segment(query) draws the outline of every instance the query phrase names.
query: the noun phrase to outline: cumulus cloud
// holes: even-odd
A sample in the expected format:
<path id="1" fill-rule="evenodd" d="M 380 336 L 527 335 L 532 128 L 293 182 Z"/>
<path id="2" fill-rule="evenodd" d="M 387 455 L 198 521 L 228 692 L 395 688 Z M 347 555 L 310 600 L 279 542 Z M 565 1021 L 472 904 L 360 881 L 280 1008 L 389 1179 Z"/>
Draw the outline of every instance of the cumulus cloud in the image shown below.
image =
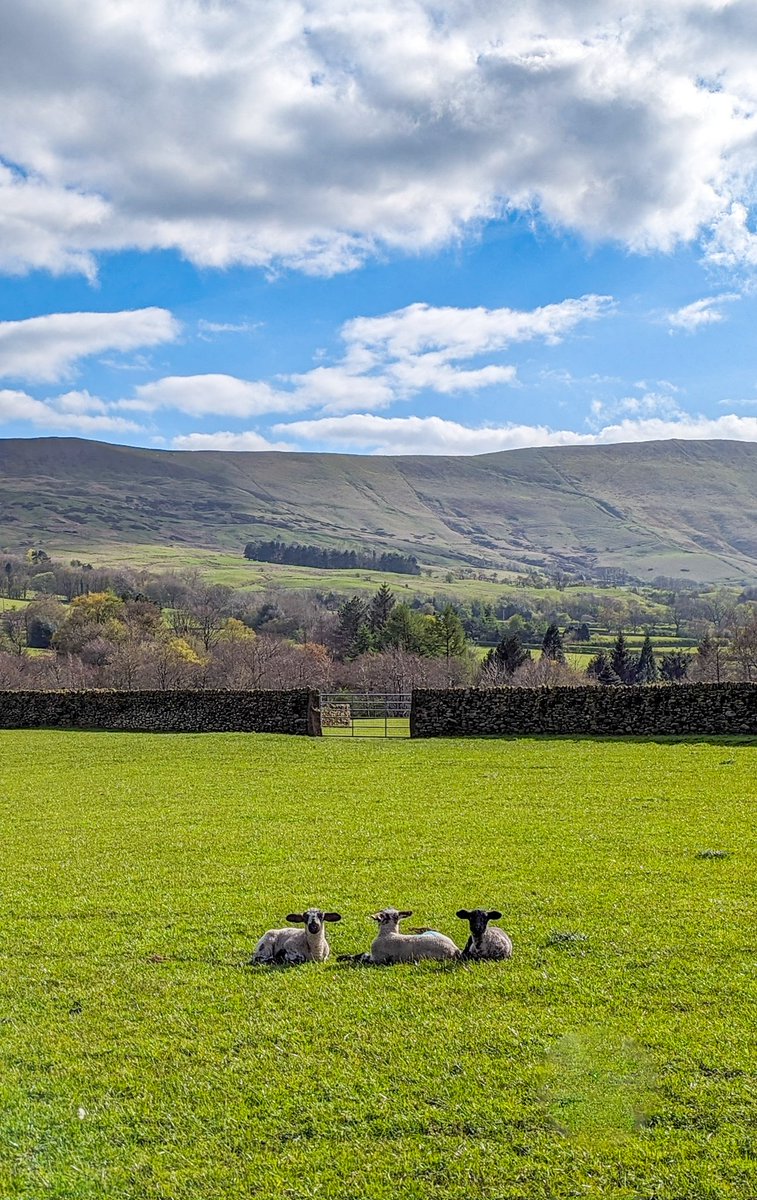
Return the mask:
<path id="1" fill-rule="evenodd" d="M 345 352 L 333 366 L 320 365 L 301 373 L 281 377 L 275 382 L 248 380 L 225 374 L 169 376 L 136 387 L 134 396 L 117 403 L 122 410 L 149 412 L 168 407 L 193 416 L 213 414 L 245 418 L 266 413 L 320 409 L 323 413 L 383 408 L 425 390 L 449 395 L 515 382 L 516 369 L 510 364 L 486 363 L 479 366 L 464 365 L 472 360 L 495 355 L 512 343 L 538 338 L 553 344 L 584 321 L 596 319 L 612 310 L 612 298 L 590 295 L 530 310 L 436 307 L 418 303 L 376 318 L 356 318 L 345 323 L 340 330 Z"/>
<path id="2" fill-rule="evenodd" d="M 165 0 L 26 0 L 0 6 L 0 158 L 0 263 L 7 269 L 93 270 L 94 254 L 123 247 L 174 248 L 203 265 L 283 263 L 324 274 L 352 268 L 385 245 L 415 251 L 440 245 L 480 221 L 517 209 L 594 239 L 615 238 L 635 250 L 667 250 L 705 234 L 721 262 L 757 259 L 748 219 L 757 170 L 757 78 L 754 71 L 757 22 L 753 0 L 580 1 L 524 0 L 516 6 L 477 0 L 312 0 L 236 0 L 232 4 Z"/>
<path id="3" fill-rule="evenodd" d="M 384 417 L 372 414 L 352 414 L 345 416 L 298 421 L 275 426 L 274 433 L 327 446 L 331 449 L 365 451 L 382 454 L 479 454 L 517 448 L 559 445 L 589 445 L 650 440 L 710 438 L 757 441 L 757 417 L 742 417 L 732 414 L 714 418 L 688 415 L 674 421 L 656 417 L 623 420 L 590 433 L 521 424 L 508 424 L 475 428 L 437 417 Z"/>
<path id="4" fill-rule="evenodd" d="M 378 317 L 360 317 L 347 321 L 340 329 L 346 352 L 335 367 L 317 367 L 306 373 L 289 377 L 302 401 L 302 408 L 319 403 L 326 412 L 383 407 L 426 390 L 447 395 L 515 382 L 516 370 L 512 365 L 491 363 L 475 367 L 459 365 L 502 352 L 512 343 L 541 339 L 553 345 L 583 321 L 598 319 L 612 310 L 612 297 L 589 295 L 530 310 L 440 307 L 417 303 Z"/>
<path id="5" fill-rule="evenodd" d="M 148 308 L 139 310 L 103 313 L 89 312 L 57 313 L 22 320 L 0 322 L 0 378 L 50 382 L 67 377 L 80 360 L 105 351 L 125 351 L 172 341 L 177 337 L 180 325 L 166 309 Z"/>
<path id="6" fill-rule="evenodd" d="M 173 449 L 188 450 L 249 451 L 261 451 L 265 450 L 288 451 L 298 449 L 291 443 L 270 441 L 256 431 L 250 430 L 238 433 L 224 431 L 213 433 L 194 433 L 175 437 L 171 444 Z"/>
<path id="7" fill-rule="evenodd" d="M 703 326 L 721 322 L 724 318 L 721 306 L 735 301 L 741 298 L 739 293 L 725 293 L 719 295 L 702 298 L 667 314 L 667 320 L 671 333 L 682 331 L 692 333 Z"/>
<path id="8" fill-rule="evenodd" d="M 0 426 L 15 423 L 26 423 L 45 430 L 59 430 L 69 433 L 79 433 L 95 435 L 105 432 L 133 433 L 141 431 L 142 427 L 130 420 L 110 413 L 102 401 L 85 393 L 70 393 L 44 401 L 34 398 L 25 392 L 8 389 L 0 389 Z"/>
<path id="9" fill-rule="evenodd" d="M 119 402 L 119 408 L 153 412 L 160 408 L 171 408 L 193 416 L 213 414 L 243 418 L 263 413 L 293 411 L 303 407 L 293 394 L 276 390 L 264 381 L 248 381 L 224 374 L 203 374 L 188 376 L 170 376 L 136 387 L 136 398 Z"/>

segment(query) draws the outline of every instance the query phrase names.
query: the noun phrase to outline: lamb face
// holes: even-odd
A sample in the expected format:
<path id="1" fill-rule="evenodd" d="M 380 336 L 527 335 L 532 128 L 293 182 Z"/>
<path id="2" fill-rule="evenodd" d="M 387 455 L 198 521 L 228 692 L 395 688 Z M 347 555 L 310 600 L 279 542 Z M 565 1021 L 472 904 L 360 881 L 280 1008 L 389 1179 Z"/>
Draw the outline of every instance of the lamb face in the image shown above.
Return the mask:
<path id="1" fill-rule="evenodd" d="M 457 915 L 460 919 L 468 920 L 470 928 L 470 936 L 463 952 L 463 957 L 480 960 L 498 960 L 510 958 L 512 954 L 512 942 L 504 931 L 496 927 L 489 928 L 489 921 L 501 919 L 502 913 L 497 910 L 487 910 L 479 908 L 472 910 L 458 910 Z"/>
<path id="2" fill-rule="evenodd" d="M 371 915 L 379 925 L 379 931 L 371 946 L 370 960 L 379 965 L 387 965 L 397 963 L 417 962 L 426 959 L 438 960 L 459 958 L 460 954 L 458 947 L 446 936 L 431 930 L 421 934 L 403 934 L 398 929 L 399 921 L 412 915 L 412 911 L 388 908 Z"/>
<path id="3" fill-rule="evenodd" d="M 326 912 L 317 908 L 310 908 L 303 913 L 289 914 L 287 920 L 294 923 L 304 925 L 304 929 L 279 929 L 269 930 L 259 941 L 253 956 L 253 963 L 268 964 L 293 965 L 315 961 L 323 962 L 329 957 L 330 948 L 325 936 L 324 923 L 341 920 L 341 914 L 334 912 Z"/>

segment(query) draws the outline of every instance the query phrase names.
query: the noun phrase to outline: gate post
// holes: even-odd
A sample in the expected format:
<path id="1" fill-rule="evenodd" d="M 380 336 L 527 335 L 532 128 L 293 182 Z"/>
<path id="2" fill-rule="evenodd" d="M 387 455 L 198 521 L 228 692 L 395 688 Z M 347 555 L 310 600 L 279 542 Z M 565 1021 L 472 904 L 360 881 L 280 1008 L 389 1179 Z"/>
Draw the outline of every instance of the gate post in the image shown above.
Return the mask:
<path id="1" fill-rule="evenodd" d="M 320 703 L 320 694 L 311 690 L 309 694 L 307 721 L 307 731 L 308 735 L 318 737 L 322 736 L 321 714 Z"/>

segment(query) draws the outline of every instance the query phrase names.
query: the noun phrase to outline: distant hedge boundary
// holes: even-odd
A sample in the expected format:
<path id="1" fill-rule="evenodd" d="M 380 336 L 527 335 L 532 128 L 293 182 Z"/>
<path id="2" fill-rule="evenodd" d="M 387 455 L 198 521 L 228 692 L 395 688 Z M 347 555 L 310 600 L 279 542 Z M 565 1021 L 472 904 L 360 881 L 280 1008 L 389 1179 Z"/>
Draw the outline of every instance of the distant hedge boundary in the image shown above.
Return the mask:
<path id="1" fill-rule="evenodd" d="M 414 690 L 411 713 L 411 737 L 554 734 L 627 735 L 757 734 L 757 684 L 724 683 L 625 687 L 556 687 L 532 689 L 507 687 L 498 689 Z"/>
<path id="2" fill-rule="evenodd" d="M 96 691 L 0 691 L 0 729 L 61 728 L 145 732 L 262 732 L 306 735 L 309 731 L 308 722 L 311 694 L 308 688 L 282 691 Z"/>

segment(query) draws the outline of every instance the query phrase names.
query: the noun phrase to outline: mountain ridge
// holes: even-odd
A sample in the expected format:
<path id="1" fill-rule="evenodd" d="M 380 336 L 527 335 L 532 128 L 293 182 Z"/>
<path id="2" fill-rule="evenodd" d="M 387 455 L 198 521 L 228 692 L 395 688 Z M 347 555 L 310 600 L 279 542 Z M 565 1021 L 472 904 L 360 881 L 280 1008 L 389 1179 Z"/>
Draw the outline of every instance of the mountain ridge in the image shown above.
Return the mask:
<path id="1" fill-rule="evenodd" d="M 242 551 L 245 542 L 278 535 L 287 540 L 399 550 L 431 565 L 473 565 L 507 569 L 563 567 L 592 573 L 603 567 L 621 569 L 638 578 L 685 573 L 693 579 L 742 581 L 757 578 L 757 444 L 734 441 L 671 441 L 517 449 L 472 456 L 371 456 L 275 451 L 173 451 L 124 446 L 75 438 L 0 439 L 0 545 L 12 550 L 33 544 L 94 553 L 98 545 L 166 542 Z"/>

